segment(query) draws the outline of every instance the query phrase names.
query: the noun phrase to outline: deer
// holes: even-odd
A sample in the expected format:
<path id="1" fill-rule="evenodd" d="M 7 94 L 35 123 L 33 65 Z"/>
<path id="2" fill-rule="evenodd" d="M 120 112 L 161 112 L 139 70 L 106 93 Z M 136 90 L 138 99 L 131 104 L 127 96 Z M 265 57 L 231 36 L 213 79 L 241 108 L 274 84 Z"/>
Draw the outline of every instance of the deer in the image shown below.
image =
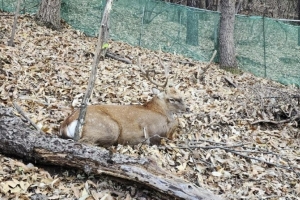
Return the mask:
<path id="1" fill-rule="evenodd" d="M 91 144 L 97 146 L 107 147 L 119 144 L 124 145 L 134 145 L 145 142 L 145 143 L 153 145 L 159 145 L 162 138 L 173 139 L 175 129 L 178 127 L 178 121 L 173 114 L 182 113 L 190 110 L 189 109 L 184 102 L 183 96 L 179 90 L 179 85 L 173 87 L 169 87 L 168 82 L 168 71 L 165 66 L 165 71 L 166 79 L 164 83 L 160 84 L 150 78 L 150 70 L 145 71 L 141 66 L 139 61 L 139 66 L 142 72 L 148 79 L 152 83 L 158 87 L 161 87 L 165 90 L 161 91 L 156 88 L 152 89 L 154 96 L 151 100 L 142 105 L 107 105 L 103 104 L 97 105 L 88 105 L 85 120 L 80 137 L 79 142 Z M 79 110 L 74 112 L 62 122 L 60 129 L 60 135 L 64 138 L 73 139 L 75 135 L 75 128 L 78 122 Z"/>

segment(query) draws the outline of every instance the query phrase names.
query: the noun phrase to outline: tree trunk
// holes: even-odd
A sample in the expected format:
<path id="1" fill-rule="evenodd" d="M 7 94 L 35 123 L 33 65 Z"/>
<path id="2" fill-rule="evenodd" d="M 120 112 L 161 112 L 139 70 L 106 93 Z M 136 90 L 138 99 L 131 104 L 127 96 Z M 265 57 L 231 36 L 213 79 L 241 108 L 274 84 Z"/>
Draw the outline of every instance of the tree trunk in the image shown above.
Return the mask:
<path id="1" fill-rule="evenodd" d="M 181 179 L 157 166 L 154 161 L 146 158 L 137 158 L 111 152 L 104 148 L 85 145 L 70 140 L 66 140 L 51 136 L 39 133 L 29 128 L 27 124 L 20 118 L 15 115 L 12 108 L 5 108 L 0 105 L 0 154 L 13 155 L 32 162 L 37 163 L 67 167 L 84 170 L 87 173 L 92 173 L 96 175 L 106 175 L 111 176 L 122 182 L 127 181 L 134 182 L 149 189 L 159 196 L 160 199 L 201 199 L 205 200 L 212 199 L 222 199 L 210 192 L 191 183 L 185 180 Z"/>
<path id="2" fill-rule="evenodd" d="M 40 25 L 44 25 L 49 28 L 51 28 L 55 30 L 57 30 L 61 28 L 60 20 L 61 20 L 60 14 L 61 4 L 61 0 L 42 0 L 40 3 L 39 9 L 36 16 L 37 23 L 38 21 Z"/>
<path id="3" fill-rule="evenodd" d="M 223 68 L 236 68 L 237 64 L 235 55 L 234 36 L 234 32 L 235 10 L 235 0 L 221 0 L 221 16 L 220 23 L 219 38 L 220 66 Z"/>
<path id="4" fill-rule="evenodd" d="M 187 12 L 187 30 L 186 39 L 186 43 L 190 45 L 197 46 L 199 45 L 198 32 L 198 13 L 193 9 L 189 9 Z M 187 6 L 193 7 L 197 7 L 197 0 L 187 0 Z"/>
<path id="5" fill-rule="evenodd" d="M 297 8 L 298 16 L 299 21 L 300 19 L 300 0 L 298 0 Z M 298 29 L 298 46 L 300 46 L 300 28 L 299 26 Z M 297 24 L 300 26 L 300 22 Z"/>
<path id="6" fill-rule="evenodd" d="M 204 9 L 206 9 L 206 0 L 199 0 L 199 8 Z"/>
<path id="7" fill-rule="evenodd" d="M 297 8 L 298 18 L 300 21 L 300 0 L 298 0 L 297 3 Z M 299 24 L 300 26 L 300 23 Z"/>
<path id="8" fill-rule="evenodd" d="M 238 14 L 242 8 L 242 6 L 243 0 L 238 0 L 237 3 L 235 10 L 235 13 Z"/>
<path id="9" fill-rule="evenodd" d="M 210 1 L 212 0 L 206 0 L 206 9 L 211 10 L 212 10 L 213 4 L 214 3 Z"/>

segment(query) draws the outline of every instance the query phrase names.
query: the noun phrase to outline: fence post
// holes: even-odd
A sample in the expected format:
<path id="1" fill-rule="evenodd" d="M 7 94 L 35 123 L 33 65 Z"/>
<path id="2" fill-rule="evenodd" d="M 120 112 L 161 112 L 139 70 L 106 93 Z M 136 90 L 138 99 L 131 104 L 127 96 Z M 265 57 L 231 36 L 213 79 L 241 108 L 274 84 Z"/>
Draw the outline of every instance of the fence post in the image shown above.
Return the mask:
<path id="1" fill-rule="evenodd" d="M 263 16 L 263 41 L 264 57 L 264 75 L 265 79 L 267 77 L 266 66 L 266 41 L 265 30 L 266 32 L 265 27 L 265 20 L 266 8 L 265 8 Z"/>
<path id="2" fill-rule="evenodd" d="M 142 34 L 144 27 L 144 20 L 145 10 L 145 6 L 143 6 L 142 15 L 141 22 L 140 31 L 138 45 L 139 46 L 143 45 L 141 43 L 142 38 Z"/>
<path id="3" fill-rule="evenodd" d="M 298 46 L 300 46 L 300 27 L 298 27 Z"/>

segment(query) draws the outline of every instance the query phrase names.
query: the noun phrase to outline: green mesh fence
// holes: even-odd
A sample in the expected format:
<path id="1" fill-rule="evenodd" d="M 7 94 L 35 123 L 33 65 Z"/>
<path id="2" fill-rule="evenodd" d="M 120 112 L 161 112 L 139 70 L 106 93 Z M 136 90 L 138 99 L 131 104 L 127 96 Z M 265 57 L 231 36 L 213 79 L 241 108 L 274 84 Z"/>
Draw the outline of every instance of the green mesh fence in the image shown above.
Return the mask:
<path id="1" fill-rule="evenodd" d="M 199 60 L 208 61 L 213 52 L 216 41 L 214 40 L 219 18 L 219 13 L 203 11 L 195 9 L 187 9 L 187 7 L 167 3 L 160 1 L 138 0 L 140 1 L 124 0 L 114 1 L 113 9 L 110 18 L 110 35 L 112 39 L 123 41 L 135 46 L 140 46 L 154 50 L 161 48 L 164 51 L 185 55 Z M 65 20 L 75 28 L 83 31 L 90 36 L 95 36 L 98 32 L 102 14 L 101 12 L 105 5 L 105 1 L 93 0 L 82 2 L 71 1 L 65 0 L 62 9 L 62 15 Z M 189 13 L 196 17 L 199 25 L 195 32 L 196 37 L 199 41 L 199 45 L 186 45 L 187 17 Z"/>
<path id="2" fill-rule="evenodd" d="M 235 41 L 239 64 L 242 69 L 250 72 L 256 75 L 269 78 L 285 84 L 292 84 L 300 86 L 300 26 L 294 25 L 290 22 L 261 17 L 237 16 L 235 27 Z"/>
<path id="3" fill-rule="evenodd" d="M 190 8 L 180 5 L 167 3 L 162 1 L 148 0 L 115 0 L 113 4 L 113 8 L 110 19 L 110 35 L 112 39 L 125 42 L 135 46 L 140 46 L 154 50 L 162 49 L 164 51 L 172 53 L 181 54 L 202 61 L 208 61 L 212 55 L 214 50 L 218 48 L 218 30 L 220 17 L 220 13 L 205 10 Z M 235 41 L 237 57 L 239 63 L 239 67 L 256 75 L 272 79 L 285 84 L 291 84 L 300 85 L 300 27 L 289 22 L 255 16 L 243 16 L 237 15 L 235 27 Z M 78 29 L 90 36 L 96 36 L 99 28 L 102 14 L 106 1 L 104 0 L 90 0 L 86 1 L 76 0 L 62 0 L 62 18 L 76 29 Z M 36 12 L 37 7 L 39 0 L 27 0 L 22 2 L 21 8 L 21 12 Z M 0 10 L 14 11 L 17 0 L 1 0 Z"/>
<path id="4" fill-rule="evenodd" d="M 22 2 L 21 0 L 20 12 L 21 14 L 30 13 L 35 13 L 39 4 L 40 0 L 23 0 Z M 17 0 L 0 0 L 0 10 L 10 12 L 14 12 L 17 4 Z"/>

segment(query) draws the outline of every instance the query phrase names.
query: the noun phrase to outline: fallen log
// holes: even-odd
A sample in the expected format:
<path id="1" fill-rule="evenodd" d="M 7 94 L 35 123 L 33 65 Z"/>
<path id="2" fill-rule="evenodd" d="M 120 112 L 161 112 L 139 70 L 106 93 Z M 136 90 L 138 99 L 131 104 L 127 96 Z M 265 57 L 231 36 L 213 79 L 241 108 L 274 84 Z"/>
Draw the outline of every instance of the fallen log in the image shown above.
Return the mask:
<path id="1" fill-rule="evenodd" d="M 7 108 L 0 105 L 0 154 L 16 156 L 29 161 L 33 161 L 37 163 L 67 167 L 84 170 L 87 173 L 92 173 L 100 175 L 106 175 L 111 176 L 122 181 L 132 181 L 152 190 L 160 194 L 160 199 L 201 199 L 205 200 L 212 199 L 221 199 L 221 198 L 206 190 L 176 176 L 162 169 L 156 165 L 154 161 L 146 158 L 137 158 L 126 155 L 111 152 L 105 148 L 90 146 L 69 140 L 65 140 L 57 137 L 39 133 L 39 132 L 30 128 L 26 120 L 15 115 L 13 108 Z"/>

